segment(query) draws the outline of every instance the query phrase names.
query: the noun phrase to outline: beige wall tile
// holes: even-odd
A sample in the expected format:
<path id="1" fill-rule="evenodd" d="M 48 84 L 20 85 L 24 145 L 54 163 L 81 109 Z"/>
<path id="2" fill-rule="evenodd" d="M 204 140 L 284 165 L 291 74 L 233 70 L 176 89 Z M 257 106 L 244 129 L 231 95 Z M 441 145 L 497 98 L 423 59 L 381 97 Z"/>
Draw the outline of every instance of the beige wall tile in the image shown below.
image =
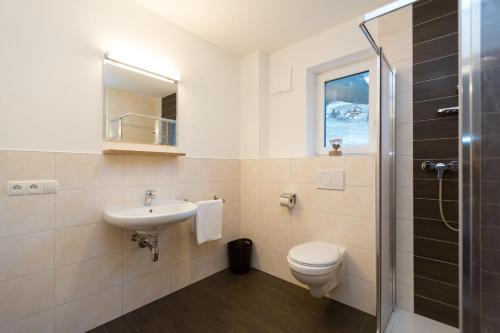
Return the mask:
<path id="1" fill-rule="evenodd" d="M 122 237 L 122 229 L 103 223 L 96 224 L 59 229 L 55 233 L 55 263 L 56 267 L 74 263 L 84 260 L 110 254 L 121 251 Z"/>
<path id="2" fill-rule="evenodd" d="M 52 231 L 0 239 L 0 265 L 2 268 L 0 271 L 0 281 L 5 281 L 17 277 L 47 270 L 54 267 L 54 240 Z"/>
<path id="3" fill-rule="evenodd" d="M 312 210 L 326 212 L 330 212 L 330 192 L 332 191 L 327 190 L 317 189 L 314 184 L 290 184 L 290 192 L 297 194 L 297 200 L 296 205 L 294 209 L 305 210 Z"/>
<path id="4" fill-rule="evenodd" d="M 376 176 L 376 157 L 371 155 L 365 156 L 344 156 L 331 158 L 331 163 L 330 167 L 333 169 L 343 169 L 345 173 L 345 185 L 350 186 L 375 186 Z"/>
<path id="5" fill-rule="evenodd" d="M 364 217 L 371 218 L 375 216 L 375 189 L 371 187 L 362 187 L 346 186 L 344 191 L 331 191 L 331 209 L 333 213 L 344 215 Z"/>
<path id="6" fill-rule="evenodd" d="M 406 123 L 402 124 L 396 124 L 396 151 L 398 156 L 402 155 L 411 156 L 413 155 L 413 123 Z"/>
<path id="7" fill-rule="evenodd" d="M 412 26 L 412 6 L 407 6 L 389 14 L 382 17 L 378 19 L 379 23 L 379 36 L 387 35 L 405 29 Z"/>
<path id="8" fill-rule="evenodd" d="M 214 274 L 223 270 L 228 267 L 228 255 L 226 247 L 219 247 L 212 251 L 211 251 L 203 256 L 205 263 L 206 275 L 208 276 Z"/>
<path id="9" fill-rule="evenodd" d="M 122 202 L 122 192 L 120 188 L 114 189 L 88 190 L 61 191 L 57 194 L 56 205 L 56 228 L 97 223 L 103 222 L 103 212 L 105 208 L 109 206 L 120 205 Z"/>
<path id="10" fill-rule="evenodd" d="M 411 220 L 407 220 L 397 219 L 396 228 L 396 246 L 397 250 L 406 252 L 413 253 L 413 223 Z"/>
<path id="11" fill-rule="evenodd" d="M 290 160 L 286 159 L 262 159 L 260 162 L 260 181 L 271 181 L 284 182 L 290 180 Z"/>
<path id="12" fill-rule="evenodd" d="M 53 307 L 54 293 L 54 274 L 53 270 L 43 272 L 1 283 L 0 284 L 0 326 L 17 320 L 25 318 L 36 313 L 44 311 Z"/>
<path id="13" fill-rule="evenodd" d="M 241 180 L 249 181 L 250 180 L 259 180 L 260 178 L 260 160 L 258 159 L 251 159 L 247 160 L 242 160 L 241 163 Z"/>
<path id="14" fill-rule="evenodd" d="M 259 199 L 259 191 L 260 183 L 256 181 L 244 181 L 242 182 L 241 183 L 241 200 L 247 202 L 257 202 Z"/>
<path id="15" fill-rule="evenodd" d="M 127 187 L 123 189 L 123 204 L 138 204 L 143 205 L 145 198 L 145 194 L 147 190 L 154 190 L 156 194 L 156 199 L 153 200 L 153 204 L 160 201 L 174 199 L 174 189 L 172 185 L 157 185 L 153 186 L 141 186 Z"/>
<path id="16" fill-rule="evenodd" d="M 55 304 L 59 305 L 120 284 L 122 276 L 122 253 L 115 254 L 86 261 L 58 268 L 55 271 Z"/>
<path id="17" fill-rule="evenodd" d="M 205 183 L 190 183 L 186 184 L 177 184 L 173 185 L 173 198 L 175 199 L 182 200 L 186 199 L 190 201 L 194 202 L 202 200 L 207 200 L 209 197 L 208 189 Z"/>
<path id="18" fill-rule="evenodd" d="M 293 209 L 291 213 L 291 232 L 294 234 L 298 234 L 308 236 L 310 236 L 315 239 L 320 239 L 328 241 L 330 240 L 330 218 L 329 213 L 323 212 L 302 210 L 298 209 Z"/>
<path id="19" fill-rule="evenodd" d="M 203 279 L 206 275 L 205 262 L 203 257 L 202 257 L 192 259 L 176 264 L 171 267 L 171 283 L 172 291 L 178 290 L 188 285 Z"/>
<path id="20" fill-rule="evenodd" d="M 155 262 L 151 261 L 151 252 L 146 248 L 140 248 L 136 246 L 128 251 L 123 252 L 123 277 L 124 281 L 128 281 L 150 273 L 164 269 L 170 266 L 170 261 L 171 251 L 169 247 L 168 241 L 162 241 L 158 243 L 160 252 L 158 261 Z"/>
<path id="21" fill-rule="evenodd" d="M 196 258 L 202 256 L 202 247 L 197 244 L 196 240 L 196 236 L 193 232 L 192 234 L 183 235 L 178 237 L 172 238 L 170 242 L 171 263 L 176 264 L 187 260 Z"/>
<path id="22" fill-rule="evenodd" d="M 239 181 L 241 177 L 241 164 L 239 160 L 223 159 L 206 159 L 206 176 L 205 180 L 209 182 L 220 181 Z"/>
<path id="23" fill-rule="evenodd" d="M 373 252 L 353 247 L 346 247 L 346 262 L 347 269 L 346 273 L 350 276 L 353 276 L 359 279 L 375 283 L 375 256 Z"/>
<path id="24" fill-rule="evenodd" d="M 244 223 L 246 224 L 241 224 L 241 237 L 244 238 L 248 238 L 252 240 L 254 244 L 260 244 L 259 231 L 259 226 L 249 223 Z"/>
<path id="25" fill-rule="evenodd" d="M 49 230 L 53 228 L 55 224 L 55 195 L 14 196 L 8 197 L 4 195 L 0 195 L 0 210 L 2 218 L 0 225 L 0 237 L 11 235 L 16 235 Z"/>
<path id="26" fill-rule="evenodd" d="M 286 254 L 270 251 L 259 247 L 258 252 L 258 259 L 260 263 L 260 269 L 270 274 L 287 281 L 291 278 L 291 273 L 290 269 L 286 260 Z"/>
<path id="27" fill-rule="evenodd" d="M 117 286 L 91 295 L 57 307 L 55 309 L 55 333 L 79 333 L 87 331 L 111 320 L 121 315 L 122 295 L 121 290 L 121 286 Z"/>
<path id="28" fill-rule="evenodd" d="M 396 156 L 396 186 L 399 187 L 413 187 L 413 156 Z"/>
<path id="29" fill-rule="evenodd" d="M 396 304 L 397 308 L 413 313 L 414 309 L 414 290 L 413 285 L 405 284 L 406 283 L 396 282 Z"/>
<path id="30" fill-rule="evenodd" d="M 176 184 L 180 183 L 184 183 L 203 182 L 205 179 L 206 159 L 195 158 L 185 157 L 180 157 L 172 160 L 172 183 Z"/>
<path id="31" fill-rule="evenodd" d="M 219 246 L 224 246 L 229 242 L 236 239 L 240 238 L 241 231 L 240 227 L 240 223 L 236 222 L 235 223 L 227 224 L 228 225 L 223 225 L 222 232 L 222 236 L 221 240 L 217 241 L 213 241 L 213 243 L 218 245 Z"/>
<path id="32" fill-rule="evenodd" d="M 0 151 L 0 194 L 6 194 L 6 182 L 10 180 L 38 180 L 55 179 L 55 153 L 35 152 L 13 151 Z"/>
<path id="33" fill-rule="evenodd" d="M 409 59 L 411 56 L 411 51 L 408 51 L 413 49 L 412 44 L 413 37 L 412 36 L 412 26 L 384 36 L 380 38 L 379 43 L 384 46 L 384 50 L 387 57 L 390 63 L 396 63 L 402 60 Z"/>
<path id="34" fill-rule="evenodd" d="M 156 185 L 165 185 L 170 183 L 170 159 L 162 157 L 150 156 L 124 156 L 124 185 L 127 186 Z"/>
<path id="35" fill-rule="evenodd" d="M 252 202 L 241 202 L 241 222 L 244 223 L 257 223 L 259 218 L 259 214 L 260 204 Z"/>
<path id="36" fill-rule="evenodd" d="M 372 283 L 352 277 L 344 276 L 337 288 L 335 288 L 331 294 L 334 299 L 368 313 L 375 315 L 376 310 L 375 301 L 375 285 Z"/>
<path id="37" fill-rule="evenodd" d="M 328 169 L 330 164 L 329 157 L 314 157 L 312 158 L 298 158 L 290 160 L 291 174 L 290 181 L 296 183 L 306 183 L 317 184 L 317 178 L 318 170 L 323 169 Z"/>
<path id="38" fill-rule="evenodd" d="M 258 211 L 258 218 L 256 223 L 261 226 L 269 227 L 271 228 L 283 230 L 290 230 L 290 215 L 291 209 L 277 205 L 273 205 L 261 204 Z"/>
<path id="39" fill-rule="evenodd" d="M 93 154 L 56 153 L 56 171 L 58 182 L 58 190 L 95 189 L 117 187 L 121 187 L 123 180 L 123 156 L 116 156 Z"/>
<path id="40" fill-rule="evenodd" d="M 240 182 L 231 181 L 229 182 L 215 182 L 205 183 L 206 187 L 207 195 L 203 200 L 212 200 L 216 196 L 224 199 L 228 202 L 241 201 L 241 191 Z"/>
<path id="41" fill-rule="evenodd" d="M 408 123 L 413 121 L 413 108 L 412 101 L 413 95 L 412 90 L 410 90 L 396 95 L 395 102 L 396 124 Z"/>
<path id="42" fill-rule="evenodd" d="M 126 313 L 145 305 L 157 299 L 165 296 L 170 293 L 170 269 L 164 269 L 159 271 L 158 271 L 127 282 L 123 286 L 123 312 Z"/>
<path id="43" fill-rule="evenodd" d="M 331 214 L 331 240 L 335 243 L 345 245 L 352 246 L 371 251 L 375 251 L 375 223 L 374 219 L 341 215 L 335 214 Z"/>
<path id="44" fill-rule="evenodd" d="M 396 217 L 402 219 L 410 220 L 413 219 L 413 188 L 407 188 L 397 187 L 396 190 Z"/>
<path id="45" fill-rule="evenodd" d="M 396 94 L 400 94 L 404 92 L 409 92 L 413 87 L 413 62 L 411 58 L 406 59 L 393 64 L 396 69 Z"/>
<path id="46" fill-rule="evenodd" d="M 0 328 L 0 333 L 53 333 L 54 327 L 53 319 L 54 315 L 54 311 L 52 309 L 47 311 L 42 312 L 29 317 L 6 325 Z"/>
<path id="47" fill-rule="evenodd" d="M 241 218 L 241 202 L 237 201 L 235 202 L 225 202 L 223 208 L 223 224 L 228 224 L 236 222 L 240 222 Z"/>
<path id="48" fill-rule="evenodd" d="M 266 227 L 261 227 L 260 234 L 261 232 L 259 247 L 271 251 L 277 252 L 283 254 L 287 254 L 291 246 L 291 236 L 289 231 L 278 230 Z"/>
<path id="49" fill-rule="evenodd" d="M 396 251 L 396 281 L 408 284 L 413 285 L 414 270 L 413 269 L 413 254 L 411 253 L 400 251 Z"/>

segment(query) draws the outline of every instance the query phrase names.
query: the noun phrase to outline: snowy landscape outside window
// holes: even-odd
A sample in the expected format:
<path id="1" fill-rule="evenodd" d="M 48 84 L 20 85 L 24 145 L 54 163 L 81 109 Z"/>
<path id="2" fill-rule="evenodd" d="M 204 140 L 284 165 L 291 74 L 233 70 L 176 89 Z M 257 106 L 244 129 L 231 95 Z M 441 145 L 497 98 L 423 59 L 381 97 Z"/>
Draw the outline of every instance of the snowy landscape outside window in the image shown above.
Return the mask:
<path id="1" fill-rule="evenodd" d="M 330 139 L 342 138 L 344 145 L 354 147 L 368 145 L 370 140 L 369 125 L 369 71 L 364 72 L 328 81 L 324 83 L 324 130 L 323 147 L 330 147 Z"/>

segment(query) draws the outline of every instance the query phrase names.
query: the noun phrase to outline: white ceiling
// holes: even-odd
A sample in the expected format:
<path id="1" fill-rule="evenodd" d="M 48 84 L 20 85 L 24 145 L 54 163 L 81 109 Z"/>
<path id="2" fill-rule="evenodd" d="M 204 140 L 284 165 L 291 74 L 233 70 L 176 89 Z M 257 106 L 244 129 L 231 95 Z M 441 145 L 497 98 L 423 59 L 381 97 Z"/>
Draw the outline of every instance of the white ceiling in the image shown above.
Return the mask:
<path id="1" fill-rule="evenodd" d="M 191 32 L 212 43 L 237 55 L 245 55 L 259 49 L 269 53 L 293 44 L 297 42 L 391 2 L 393 0 L 133 0 L 138 4 L 164 17 Z"/>

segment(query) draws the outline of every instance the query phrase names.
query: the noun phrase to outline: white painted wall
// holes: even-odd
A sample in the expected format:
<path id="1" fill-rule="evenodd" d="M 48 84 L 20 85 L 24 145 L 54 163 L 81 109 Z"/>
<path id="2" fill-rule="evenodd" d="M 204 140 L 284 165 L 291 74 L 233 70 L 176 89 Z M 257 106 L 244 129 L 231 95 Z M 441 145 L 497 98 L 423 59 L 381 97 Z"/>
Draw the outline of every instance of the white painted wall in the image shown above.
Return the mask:
<path id="1" fill-rule="evenodd" d="M 267 142 L 267 157 L 293 157 L 312 156 L 315 152 L 314 144 L 315 122 L 314 110 L 308 97 L 308 80 L 312 80 L 311 73 L 331 62 L 348 55 L 367 51 L 370 46 L 358 27 L 361 18 L 357 18 L 321 33 L 270 55 L 269 74 L 270 82 L 267 125 L 269 134 Z M 291 86 L 289 85 L 290 67 L 292 67 L 292 79 Z M 376 24 L 371 29 L 377 35 Z"/>
<path id="2" fill-rule="evenodd" d="M 105 51 L 117 49 L 138 50 L 159 61 L 161 71 L 168 63 L 180 73 L 178 142 L 180 149 L 192 156 L 209 157 L 239 157 L 240 146 L 239 125 L 239 59 L 165 20 L 130 1 L 116 0 L 76 0 L 68 1 L 47 0 L 43 1 L 0 1 L 0 72 L 2 76 L 0 83 L 0 149 L 59 151 L 72 152 L 100 152 L 102 144 L 102 58 Z"/>
<path id="3" fill-rule="evenodd" d="M 267 128 L 268 78 L 268 62 L 269 56 L 261 51 L 257 51 L 247 56 L 241 58 L 240 73 L 240 108 L 241 116 L 240 120 L 241 138 L 241 158 L 255 159 L 266 155 L 267 143 Z"/>

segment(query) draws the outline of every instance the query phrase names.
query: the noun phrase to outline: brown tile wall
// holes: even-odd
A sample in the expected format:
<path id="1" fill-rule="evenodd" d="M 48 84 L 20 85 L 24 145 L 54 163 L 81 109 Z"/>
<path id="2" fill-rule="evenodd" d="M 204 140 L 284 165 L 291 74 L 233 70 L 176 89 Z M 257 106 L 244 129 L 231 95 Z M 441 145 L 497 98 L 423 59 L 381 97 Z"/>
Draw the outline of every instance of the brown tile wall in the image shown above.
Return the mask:
<path id="1" fill-rule="evenodd" d="M 458 234 L 446 228 L 440 220 L 438 201 L 438 182 L 435 172 L 427 173 L 420 170 L 420 165 L 424 160 L 445 161 L 458 160 L 458 117 L 454 115 L 441 116 L 436 113 L 438 108 L 458 106 L 458 0 L 423 0 L 413 5 L 413 103 L 414 215 L 414 309 L 415 313 L 458 327 L 458 253 Z M 446 172 L 443 185 L 444 213 L 453 226 L 458 226 L 458 179 L 456 174 Z"/>

